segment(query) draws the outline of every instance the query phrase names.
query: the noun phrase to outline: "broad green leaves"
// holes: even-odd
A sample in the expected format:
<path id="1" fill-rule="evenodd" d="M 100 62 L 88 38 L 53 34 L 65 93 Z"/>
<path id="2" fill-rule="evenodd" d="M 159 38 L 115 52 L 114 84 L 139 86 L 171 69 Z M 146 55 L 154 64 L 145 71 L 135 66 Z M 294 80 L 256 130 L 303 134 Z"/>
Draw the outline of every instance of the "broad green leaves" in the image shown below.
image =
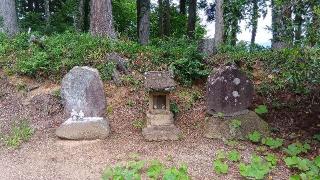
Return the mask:
<path id="1" fill-rule="evenodd" d="M 262 138 L 261 142 L 263 142 L 261 143 L 268 146 L 272 149 L 275 149 L 281 147 L 283 144 L 283 139 L 277 138 L 276 139 L 269 137 L 265 138 Z"/>
<path id="2" fill-rule="evenodd" d="M 301 153 L 306 153 L 309 149 L 310 151 L 310 145 L 307 143 L 306 143 L 302 145 L 302 144 L 298 142 L 296 143 L 291 144 L 286 148 L 284 148 L 284 150 L 288 155 L 292 156 L 296 156 L 300 154 Z"/>
<path id="3" fill-rule="evenodd" d="M 219 159 L 218 159 L 214 161 L 213 164 L 215 172 L 219 174 L 226 174 L 228 171 L 229 166 L 224 162 L 223 162 Z"/>
<path id="4" fill-rule="evenodd" d="M 261 137 L 261 133 L 257 132 L 259 131 L 254 131 L 253 133 L 249 133 L 248 135 L 248 139 L 252 142 L 256 143 L 260 142 Z"/>
<path id="5" fill-rule="evenodd" d="M 270 172 L 272 167 L 271 163 L 267 162 L 260 157 L 255 155 L 253 155 L 250 163 L 248 164 L 240 163 L 239 168 L 240 174 L 245 177 L 249 178 L 260 179 L 264 179 L 265 176 Z"/>
<path id="6" fill-rule="evenodd" d="M 255 107 L 255 112 L 260 115 L 264 114 L 268 112 L 267 106 L 263 105 L 259 105 L 256 109 Z"/>

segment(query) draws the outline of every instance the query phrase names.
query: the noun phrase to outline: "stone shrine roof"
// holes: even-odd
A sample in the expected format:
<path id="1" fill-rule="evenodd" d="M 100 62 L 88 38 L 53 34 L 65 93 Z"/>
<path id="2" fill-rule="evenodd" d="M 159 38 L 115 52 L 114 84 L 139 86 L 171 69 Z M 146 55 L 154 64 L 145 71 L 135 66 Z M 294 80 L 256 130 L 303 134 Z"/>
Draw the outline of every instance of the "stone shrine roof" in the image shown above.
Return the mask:
<path id="1" fill-rule="evenodd" d="M 176 84 L 173 78 L 173 75 L 168 71 L 150 71 L 145 73 L 145 82 L 144 84 L 147 91 L 165 92 L 169 92 L 175 89 Z"/>

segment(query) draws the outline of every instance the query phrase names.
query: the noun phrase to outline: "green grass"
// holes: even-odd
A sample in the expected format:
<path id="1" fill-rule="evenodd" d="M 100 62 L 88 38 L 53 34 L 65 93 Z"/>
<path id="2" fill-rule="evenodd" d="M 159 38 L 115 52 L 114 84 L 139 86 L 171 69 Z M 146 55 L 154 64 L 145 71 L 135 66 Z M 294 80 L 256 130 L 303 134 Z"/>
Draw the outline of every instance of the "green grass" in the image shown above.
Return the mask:
<path id="1" fill-rule="evenodd" d="M 27 121 L 25 119 L 17 123 L 14 123 L 12 127 L 10 132 L 7 134 L 2 135 L 2 138 L 1 138 L 4 142 L 5 145 L 14 149 L 20 147 L 20 145 L 24 142 L 28 141 L 31 137 L 34 131 L 30 126 Z"/>

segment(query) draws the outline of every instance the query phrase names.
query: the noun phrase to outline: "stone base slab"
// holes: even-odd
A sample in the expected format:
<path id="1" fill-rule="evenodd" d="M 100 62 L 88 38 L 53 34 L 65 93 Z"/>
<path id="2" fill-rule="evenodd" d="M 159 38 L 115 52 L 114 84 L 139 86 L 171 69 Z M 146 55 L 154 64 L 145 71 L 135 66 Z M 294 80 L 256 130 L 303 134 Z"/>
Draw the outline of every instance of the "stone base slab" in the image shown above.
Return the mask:
<path id="1" fill-rule="evenodd" d="M 171 112 L 167 112 L 152 114 L 154 113 L 147 112 L 147 127 L 158 126 L 168 126 L 172 125 L 174 121 L 173 114 Z"/>
<path id="2" fill-rule="evenodd" d="M 147 127 L 142 130 L 142 133 L 145 139 L 149 141 L 155 141 L 172 140 L 179 140 L 180 135 L 181 135 L 180 131 L 176 126 L 172 125 L 167 125 L 169 126 L 155 126 Z"/>
<path id="3" fill-rule="evenodd" d="M 70 118 L 62 124 L 61 125 L 60 127 L 56 129 L 56 135 L 61 138 L 63 139 L 78 140 L 86 140 L 103 139 L 107 138 L 110 132 L 110 128 L 109 125 L 108 120 L 101 117 L 86 117 L 82 120 L 78 120 L 76 121 L 71 118 Z"/>
<path id="4" fill-rule="evenodd" d="M 269 130 L 268 123 L 267 123 L 262 119 L 254 112 L 249 110 L 247 114 L 243 114 L 231 117 L 225 117 L 221 118 L 215 117 L 209 117 L 208 121 L 207 122 L 205 131 L 204 135 L 206 138 L 217 139 L 226 140 L 231 139 L 242 140 L 246 139 L 248 134 L 253 132 L 256 131 L 260 132 L 262 135 L 266 136 L 269 134 Z M 232 121 L 240 121 L 240 126 L 238 127 L 233 127 L 232 125 Z"/>

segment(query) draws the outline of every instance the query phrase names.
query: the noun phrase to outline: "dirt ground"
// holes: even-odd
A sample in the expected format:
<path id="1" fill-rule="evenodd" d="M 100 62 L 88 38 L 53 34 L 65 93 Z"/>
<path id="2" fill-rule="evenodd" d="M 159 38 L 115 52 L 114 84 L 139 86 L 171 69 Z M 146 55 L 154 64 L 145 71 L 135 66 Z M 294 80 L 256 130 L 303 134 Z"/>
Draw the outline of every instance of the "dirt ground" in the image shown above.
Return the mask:
<path id="1" fill-rule="evenodd" d="M 203 131 L 205 124 L 205 107 L 203 99 L 198 100 L 189 110 L 185 110 L 177 116 L 176 123 L 183 133 L 183 139 L 173 142 L 146 142 L 141 135 L 141 131 L 132 125 L 135 120 L 144 119 L 147 99 L 142 88 L 126 87 L 116 87 L 110 84 L 106 84 L 106 90 L 108 106 L 106 113 L 111 125 L 112 132 L 106 140 L 84 141 L 68 141 L 59 139 L 54 135 L 55 129 L 63 120 L 63 110 L 58 97 L 52 95 L 60 86 L 44 82 L 38 83 L 29 79 L 13 78 L 8 78 L 2 74 L 0 80 L 0 130 L 4 133 L 9 132 L 11 123 L 25 117 L 36 131 L 30 141 L 25 143 L 19 149 L 10 149 L 4 145 L 0 145 L 0 179 L 22 179 L 26 180 L 43 179 L 100 179 L 104 169 L 109 166 L 113 166 L 118 163 L 127 161 L 134 156 L 138 155 L 141 160 L 152 160 L 157 159 L 169 166 L 178 166 L 184 163 L 188 166 L 188 171 L 193 179 L 242 179 L 235 164 L 231 166 L 228 174 L 219 176 L 213 172 L 212 161 L 217 150 L 229 150 L 233 148 L 218 140 L 207 139 L 203 137 Z M 248 161 L 256 146 L 246 142 L 241 142 L 237 148 L 241 154 L 244 161 Z M 290 171 L 281 163 L 270 175 L 269 179 L 288 179 Z"/>

